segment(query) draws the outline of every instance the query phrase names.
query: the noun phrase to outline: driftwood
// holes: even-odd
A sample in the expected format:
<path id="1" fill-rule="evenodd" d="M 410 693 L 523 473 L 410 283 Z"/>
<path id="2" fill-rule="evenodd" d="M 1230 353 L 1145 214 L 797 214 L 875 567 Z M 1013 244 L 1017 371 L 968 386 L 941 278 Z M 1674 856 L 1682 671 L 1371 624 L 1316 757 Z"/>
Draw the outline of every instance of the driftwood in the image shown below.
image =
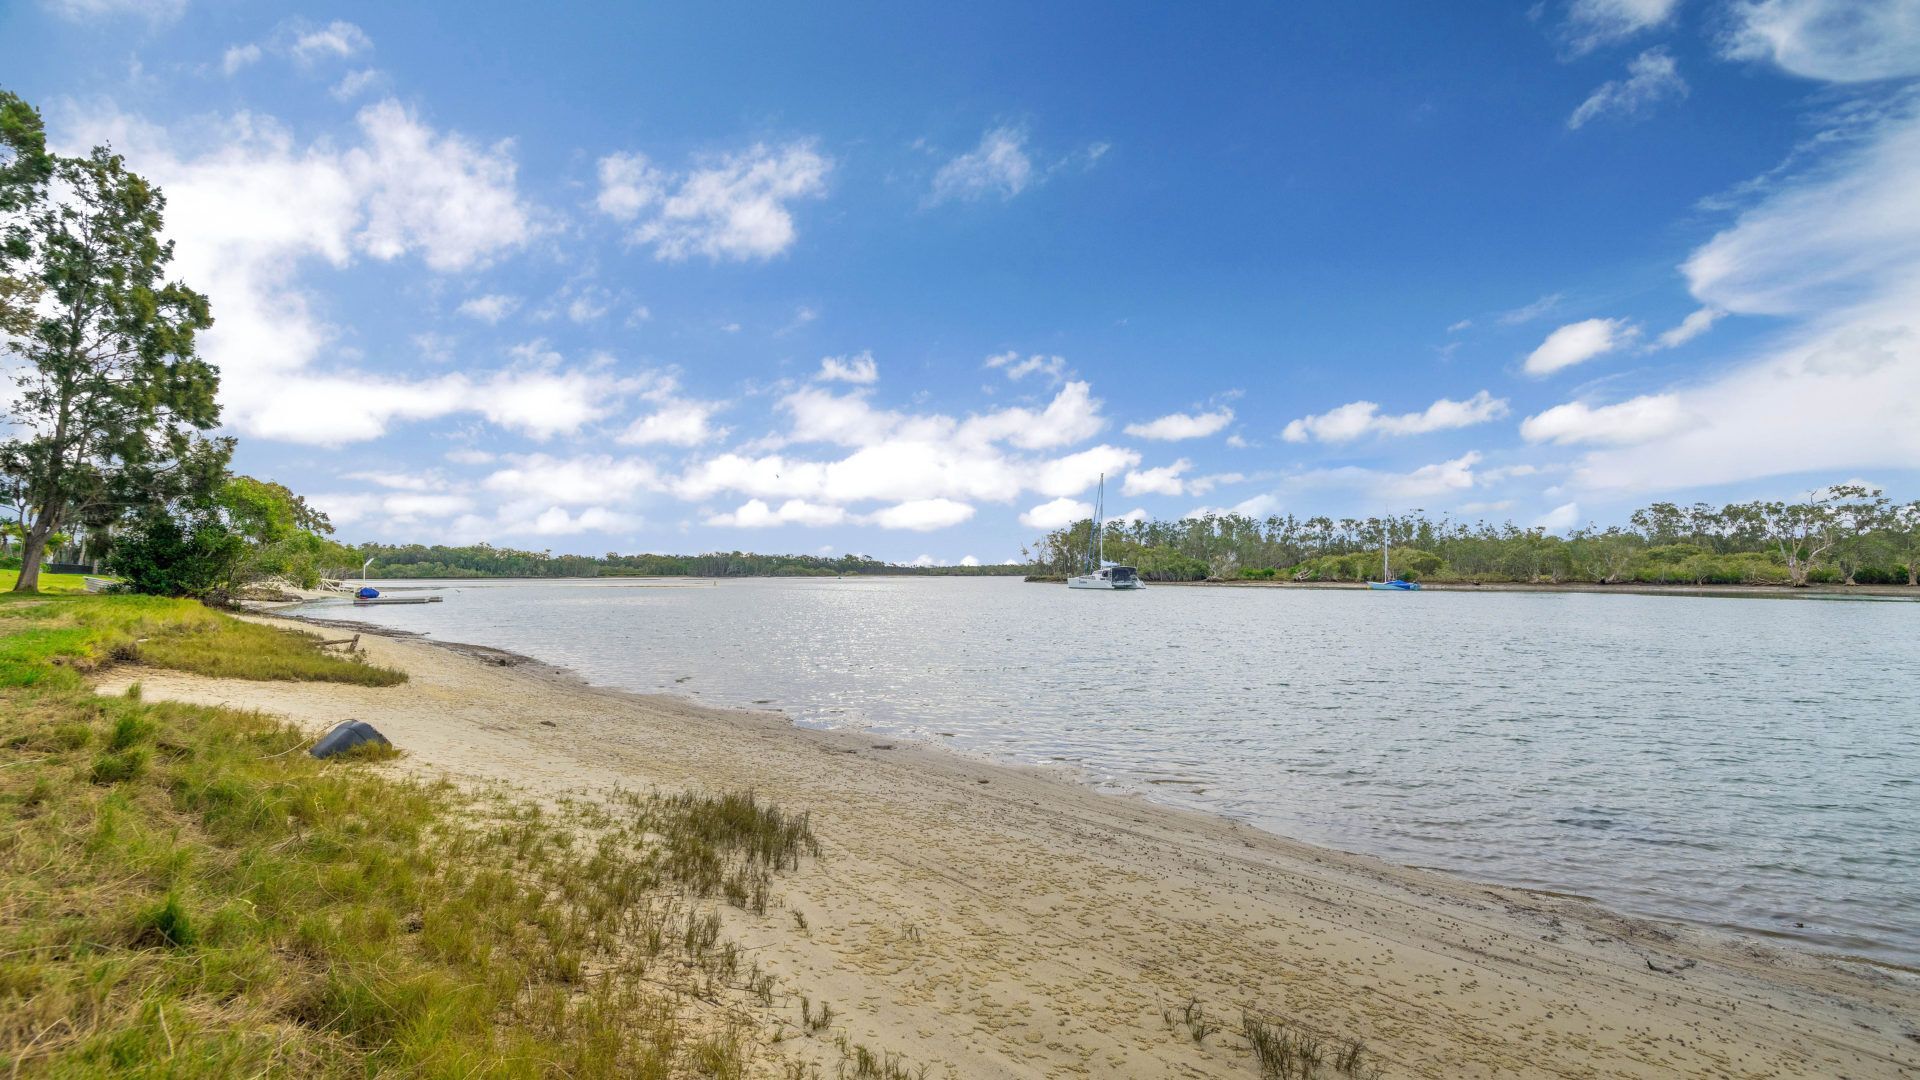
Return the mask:
<path id="1" fill-rule="evenodd" d="M 319 644 L 320 648 L 345 645 L 349 652 L 357 650 L 360 634 L 354 634 L 351 638 L 332 640 L 322 640 Z"/>

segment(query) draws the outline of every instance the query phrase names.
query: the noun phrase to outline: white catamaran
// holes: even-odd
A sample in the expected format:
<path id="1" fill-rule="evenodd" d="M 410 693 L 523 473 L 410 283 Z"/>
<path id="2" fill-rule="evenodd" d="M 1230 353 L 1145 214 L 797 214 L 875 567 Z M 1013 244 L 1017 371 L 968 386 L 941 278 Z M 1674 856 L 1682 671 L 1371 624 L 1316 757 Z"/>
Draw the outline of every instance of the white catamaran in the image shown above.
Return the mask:
<path id="1" fill-rule="evenodd" d="M 1143 588 L 1143 583 L 1134 567 L 1121 565 L 1107 565 L 1104 559 L 1104 474 L 1101 474 L 1087 555 L 1088 572 L 1068 578 L 1068 587 L 1074 589 L 1117 590 L 1134 590 Z"/>

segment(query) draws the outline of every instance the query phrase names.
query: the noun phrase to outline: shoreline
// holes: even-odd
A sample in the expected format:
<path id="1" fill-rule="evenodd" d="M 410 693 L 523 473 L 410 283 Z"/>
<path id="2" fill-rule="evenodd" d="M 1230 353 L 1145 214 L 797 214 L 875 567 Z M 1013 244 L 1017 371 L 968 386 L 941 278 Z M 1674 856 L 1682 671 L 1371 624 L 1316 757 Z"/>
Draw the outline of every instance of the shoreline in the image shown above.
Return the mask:
<path id="1" fill-rule="evenodd" d="M 1394 1075 L 1726 1074 L 1895 1075 L 1920 1066 L 1920 973 L 1870 958 L 1845 958 L 1735 933 L 1623 915 L 1567 894 L 1500 886 L 1301 843 L 1213 815 L 1097 790 L 1048 770 L 988 762 L 936 746 L 796 726 L 782 714 L 708 707 L 687 699 L 598 688 L 568 670 L 498 650 L 348 624 L 368 636 L 373 661 L 409 669 L 415 681 L 382 691 L 220 681 L 162 672 L 111 672 L 105 690 L 139 679 L 149 695 L 260 708 L 317 728 L 351 717 L 370 720 L 410 753 L 407 768 L 472 780 L 514 780 L 540 798 L 575 797 L 608 786 L 750 786 L 814 815 L 831 855 L 790 884 L 789 906 L 805 912 L 811 931 L 736 916 L 729 928 L 819 1000 L 833 1001 L 856 1033 L 966 1076 L 1245 1074 L 1244 1055 L 1170 1036 L 1160 1012 L 1197 997 L 1231 1026 L 1241 1007 L 1285 1013 L 1313 1027 L 1365 1038 Z"/>

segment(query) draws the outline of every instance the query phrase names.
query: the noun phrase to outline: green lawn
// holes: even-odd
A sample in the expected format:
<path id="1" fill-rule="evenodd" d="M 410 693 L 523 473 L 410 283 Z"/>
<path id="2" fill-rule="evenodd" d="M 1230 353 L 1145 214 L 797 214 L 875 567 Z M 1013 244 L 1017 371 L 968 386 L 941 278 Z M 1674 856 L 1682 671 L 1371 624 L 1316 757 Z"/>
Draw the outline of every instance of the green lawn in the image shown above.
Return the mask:
<path id="1" fill-rule="evenodd" d="M 85 575 L 41 573 L 38 591 L 42 593 L 83 593 L 85 589 Z M 11 592 L 18 579 L 18 570 L 0 569 L 0 591 Z"/>

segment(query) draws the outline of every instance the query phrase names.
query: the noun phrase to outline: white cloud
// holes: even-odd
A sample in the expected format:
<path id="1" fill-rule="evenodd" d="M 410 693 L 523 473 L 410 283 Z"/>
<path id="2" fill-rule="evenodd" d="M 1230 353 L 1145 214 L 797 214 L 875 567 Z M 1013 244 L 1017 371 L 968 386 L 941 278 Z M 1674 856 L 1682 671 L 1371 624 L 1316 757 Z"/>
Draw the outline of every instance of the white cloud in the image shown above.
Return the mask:
<path id="1" fill-rule="evenodd" d="M 930 554 L 923 553 L 911 561 L 908 565 L 916 567 L 932 567 L 945 565 L 944 561 L 937 560 Z"/>
<path id="2" fill-rule="evenodd" d="M 1014 198 L 1027 187 L 1033 176 L 1032 164 L 1024 149 L 1027 133 L 1018 127 L 1003 126 L 987 131 L 973 150 L 955 157 L 940 168 L 933 179 L 929 202 L 935 204 L 950 200 L 976 200 L 989 194 L 998 194 L 1004 199 Z"/>
<path id="3" fill-rule="evenodd" d="M 820 370 L 814 377 L 816 381 L 840 381 L 860 385 L 870 385 L 878 380 L 877 365 L 869 351 L 856 355 L 841 357 L 826 357 L 822 359 Z"/>
<path id="4" fill-rule="evenodd" d="M 1259 494 L 1228 507 L 1201 506 L 1188 511 L 1185 517 L 1195 519 L 1214 517 L 1238 516 L 1260 520 L 1280 509 L 1281 503 L 1277 496 L 1270 494 Z"/>
<path id="5" fill-rule="evenodd" d="M 1473 323 L 1473 319 L 1462 319 L 1446 327 L 1448 334 L 1461 332 L 1472 327 Z"/>
<path id="6" fill-rule="evenodd" d="M 1151 520 L 1151 516 L 1144 507 L 1137 507 L 1122 514 L 1107 520 L 1130 524 Z"/>
<path id="7" fill-rule="evenodd" d="M 1348 442 L 1370 434 L 1397 436 L 1421 434 L 1471 426 L 1504 417 L 1509 412 L 1507 399 L 1493 399 L 1488 391 L 1483 390 L 1467 400 L 1438 399 L 1422 412 L 1381 416 L 1377 403 L 1357 400 L 1324 413 L 1293 420 L 1283 429 L 1282 436 L 1287 442 L 1302 443 L 1312 440 L 1336 443 Z"/>
<path id="8" fill-rule="evenodd" d="M 383 83 L 385 77 L 379 70 L 371 68 L 351 70 L 339 80 L 328 92 L 336 101 L 347 102 L 359 97 Z"/>
<path id="9" fill-rule="evenodd" d="M 1545 530 L 1550 533 L 1559 533 L 1568 531 L 1579 524 L 1579 509 L 1577 503 L 1569 502 L 1552 509 L 1534 521 L 1534 526 Z"/>
<path id="10" fill-rule="evenodd" d="M 1643 395 L 1618 404 L 1595 408 L 1581 402 L 1561 404 L 1524 419 L 1520 433 L 1529 443 L 1550 442 L 1555 444 L 1598 443 L 1616 445 L 1630 445 L 1673 433 L 1688 421 L 1679 398 L 1676 394 Z"/>
<path id="11" fill-rule="evenodd" d="M 971 518 L 975 511 L 971 505 L 944 498 L 931 498 L 905 501 L 876 511 L 866 516 L 865 521 L 883 528 L 917 531 L 929 531 L 957 525 Z"/>
<path id="12" fill-rule="evenodd" d="M 1230 424 L 1235 416 L 1232 409 L 1223 407 L 1215 411 L 1190 415 L 1182 413 L 1170 414 L 1146 423 L 1127 425 L 1125 432 L 1136 437 L 1166 441 L 1172 441 L 1206 437 L 1218 432 Z"/>
<path id="13" fill-rule="evenodd" d="M 532 238 L 531 215 L 514 188 L 514 164 L 505 144 L 483 149 L 456 134 L 437 132 L 391 100 L 360 110 L 358 145 L 297 145 L 288 131 L 270 118 L 245 112 L 184 138 L 116 112 L 79 116 L 69 130 L 79 146 L 108 141 L 168 194 L 167 235 L 178 243 L 174 268 L 182 279 L 209 294 L 219 321 L 200 339 L 202 353 L 222 370 L 221 400 L 227 422 L 245 434 L 330 445 L 376 437 L 392 422 L 476 410 L 532 432 L 566 429 L 522 415 L 499 400 L 514 389 L 515 376 L 440 376 L 424 380 L 356 372 L 327 350 L 335 334 L 297 280 L 304 265 L 315 260 L 343 270 L 360 257 L 390 260 L 415 254 L 434 270 L 475 269 Z M 532 380 L 535 389 L 553 388 L 553 375 Z M 580 382 L 579 394 L 599 391 Z"/>
<path id="14" fill-rule="evenodd" d="M 1869 134 L 1825 165 L 1787 183 L 1691 254 L 1682 266 L 1693 295 L 1704 304 L 1740 314 L 1810 315 L 1854 304 L 1879 294 L 1889 282 L 1913 277 L 1920 262 L 1920 126 L 1920 107 L 1910 97 L 1901 111 L 1880 122 Z"/>
<path id="15" fill-rule="evenodd" d="M 651 165 L 644 154 L 616 152 L 600 159 L 597 166 L 599 187 L 596 204 L 600 211 L 620 221 L 633 221 L 641 212 L 664 198 L 667 179 L 664 173 Z"/>
<path id="16" fill-rule="evenodd" d="M 372 47 L 372 41 L 357 25 L 341 20 L 336 20 L 323 27 L 295 29 L 290 43 L 287 47 L 289 54 L 300 63 L 311 63 L 324 59 L 340 59 L 349 58 Z"/>
<path id="17" fill-rule="evenodd" d="M 1564 299 L 1563 293 L 1552 293 L 1540 297 L 1528 304 L 1502 313 L 1497 320 L 1502 325 L 1519 325 L 1536 320 L 1558 308 Z"/>
<path id="18" fill-rule="evenodd" d="M 975 556 L 970 554 L 965 556 L 959 561 L 958 565 L 965 567 L 977 567 L 981 565 L 981 561 Z"/>
<path id="19" fill-rule="evenodd" d="M 356 240 L 375 258 L 390 259 L 418 250 L 434 270 L 461 270 L 483 264 L 500 251 L 524 244 L 534 233 L 530 218 L 514 190 L 516 168 L 507 141 L 483 149 L 454 134 L 437 134 L 396 101 L 387 100 L 363 109 L 357 118 L 367 141 L 367 148 L 348 153 L 348 166 L 366 192 L 364 224 Z"/>
<path id="20" fill-rule="evenodd" d="M 654 464 L 638 458 L 617 458 L 603 454 L 564 458 L 543 454 L 513 456 L 511 464 L 490 474 L 480 483 L 483 489 L 514 500 L 562 505 L 591 505 L 624 501 L 639 492 L 657 490 L 662 484 Z"/>
<path id="21" fill-rule="evenodd" d="M 705 520 L 707 525 L 749 528 L 762 528 L 793 524 L 808 526 L 827 526 L 839 524 L 846 520 L 846 512 L 840 507 L 810 503 L 799 499 L 788 499 L 776 509 L 761 499 L 751 499 L 734 511 L 712 515 Z"/>
<path id="22" fill-rule="evenodd" d="M 1127 473 L 1121 492 L 1128 496 L 1148 494 L 1177 495 L 1184 494 L 1187 486 L 1180 475 L 1192 468 L 1192 461 L 1183 458 L 1169 465 L 1150 469 L 1136 469 Z"/>
<path id="23" fill-rule="evenodd" d="M 524 531 L 541 536 L 575 535 L 585 533 L 598 533 L 639 527 L 640 521 L 637 517 L 601 507 L 589 507 L 574 515 L 558 505 L 548 508 L 532 520 Z"/>
<path id="24" fill-rule="evenodd" d="M 594 288 L 587 288 L 572 298 L 567 307 L 566 312 L 568 319 L 577 324 L 583 324 L 594 321 L 606 314 L 610 306 L 610 300 L 605 290 Z"/>
<path id="25" fill-rule="evenodd" d="M 1575 0 L 1568 12 L 1566 32 L 1570 44 L 1577 53 L 1583 53 L 1608 43 L 1619 41 L 1664 24 L 1671 19 L 1680 0 Z"/>
<path id="26" fill-rule="evenodd" d="M 471 448 L 449 451 L 444 455 L 446 459 L 457 464 L 476 465 L 489 464 L 496 460 L 497 456 L 490 452 Z"/>
<path id="27" fill-rule="evenodd" d="M 1022 359 L 1018 353 L 1011 351 L 988 357 L 985 362 L 986 367 L 1001 369 L 1009 380 L 1018 381 L 1030 374 L 1040 373 L 1046 376 L 1050 382 L 1057 384 L 1065 377 L 1065 359 L 1061 356 L 1035 354 Z"/>
<path id="28" fill-rule="evenodd" d="M 391 489 L 418 492 L 427 492 L 443 489 L 446 485 L 445 479 L 434 472 L 419 473 L 366 470 L 343 474 L 343 479 L 361 480 Z"/>
<path id="29" fill-rule="evenodd" d="M 1026 527 L 1047 530 L 1063 528 L 1082 520 L 1090 520 L 1094 509 L 1092 503 L 1061 497 L 1033 507 L 1019 516 L 1019 522 Z"/>
<path id="30" fill-rule="evenodd" d="M 491 325 L 497 324 L 503 319 L 517 310 L 521 302 L 517 297 L 499 294 L 487 294 L 468 299 L 458 306 L 458 313 L 471 317 Z"/>
<path id="31" fill-rule="evenodd" d="M 714 261 L 767 259 L 786 251 L 798 236 L 789 204 L 799 199 L 823 196 L 832 162 L 806 140 L 774 148 L 758 143 L 739 153 L 719 155 L 677 177 L 667 175 L 638 154 L 613 154 L 599 161 L 600 190 L 595 203 L 603 213 L 623 221 L 638 221 L 631 235 L 634 243 L 651 246 L 658 259 L 675 262 L 698 254 Z"/>
<path id="32" fill-rule="evenodd" d="M 1645 51 L 1630 61 L 1626 78 L 1605 82 L 1576 108 L 1567 121 L 1568 128 L 1576 130 L 1598 117 L 1610 115 L 1632 118 L 1643 114 L 1664 99 L 1686 96 L 1690 88 L 1678 72 L 1675 58 L 1663 48 L 1657 47 Z"/>
<path id="33" fill-rule="evenodd" d="M 1578 364 L 1623 347 L 1637 337 L 1639 330 L 1623 319 L 1593 318 L 1565 325 L 1555 330 L 1525 360 L 1524 369 L 1529 375 L 1544 375 Z"/>
<path id="34" fill-rule="evenodd" d="M 1337 488 L 1366 492 L 1371 496 L 1399 499 L 1423 498 L 1469 490 L 1477 483 L 1473 467 L 1483 458 L 1479 452 L 1471 451 L 1457 458 L 1421 467 L 1407 473 L 1393 473 L 1350 466 L 1306 472 L 1290 478 L 1291 485 L 1310 488 Z"/>
<path id="35" fill-rule="evenodd" d="M 228 47 L 224 52 L 221 65 L 223 73 L 230 76 L 259 61 L 263 55 L 263 50 L 258 44 L 247 43 Z"/>
<path id="36" fill-rule="evenodd" d="M 1456 508 L 1456 512 L 1464 515 L 1469 514 L 1479 514 L 1509 510 L 1513 505 L 1513 500 L 1499 500 L 1497 501 L 1482 501 L 1463 503 Z"/>
<path id="37" fill-rule="evenodd" d="M 1858 82 L 1920 75 L 1920 10 L 1909 0 L 1746 0 L 1730 6 L 1733 26 L 1724 47 L 1731 58 L 1768 60 L 1789 73 L 1823 81 Z"/>
<path id="38" fill-rule="evenodd" d="M 132 17 L 143 18 L 156 24 L 174 21 L 184 13 L 188 5 L 187 0 L 43 0 L 46 7 L 56 15 L 75 21 L 85 21 L 109 18 Z"/>
<path id="39" fill-rule="evenodd" d="M 722 406 L 718 403 L 675 399 L 666 399 L 655 412 L 636 419 L 618 439 L 623 443 L 641 445 L 664 444 L 684 447 L 699 445 L 725 436 L 727 430 L 713 425 L 712 418 Z"/>
<path id="40" fill-rule="evenodd" d="M 1810 166 L 1771 184 L 1765 197 L 1691 255 L 1683 267 L 1697 300 L 1723 310 L 1799 317 L 1801 321 L 1708 380 L 1673 390 L 1689 422 L 1668 435 L 1637 446 L 1591 451 L 1574 471 L 1574 483 L 1584 488 L 1626 492 L 1668 490 L 1814 472 L 1840 475 L 1873 469 L 1920 469 L 1920 425 L 1914 422 L 1913 402 L 1920 401 L 1920 183 L 1920 103 L 1909 97 Z"/>
<path id="41" fill-rule="evenodd" d="M 1674 348 L 1692 340 L 1707 332 L 1725 313 L 1712 307 L 1702 307 L 1689 314 L 1677 325 L 1659 335 L 1656 344 L 1661 348 Z"/>

